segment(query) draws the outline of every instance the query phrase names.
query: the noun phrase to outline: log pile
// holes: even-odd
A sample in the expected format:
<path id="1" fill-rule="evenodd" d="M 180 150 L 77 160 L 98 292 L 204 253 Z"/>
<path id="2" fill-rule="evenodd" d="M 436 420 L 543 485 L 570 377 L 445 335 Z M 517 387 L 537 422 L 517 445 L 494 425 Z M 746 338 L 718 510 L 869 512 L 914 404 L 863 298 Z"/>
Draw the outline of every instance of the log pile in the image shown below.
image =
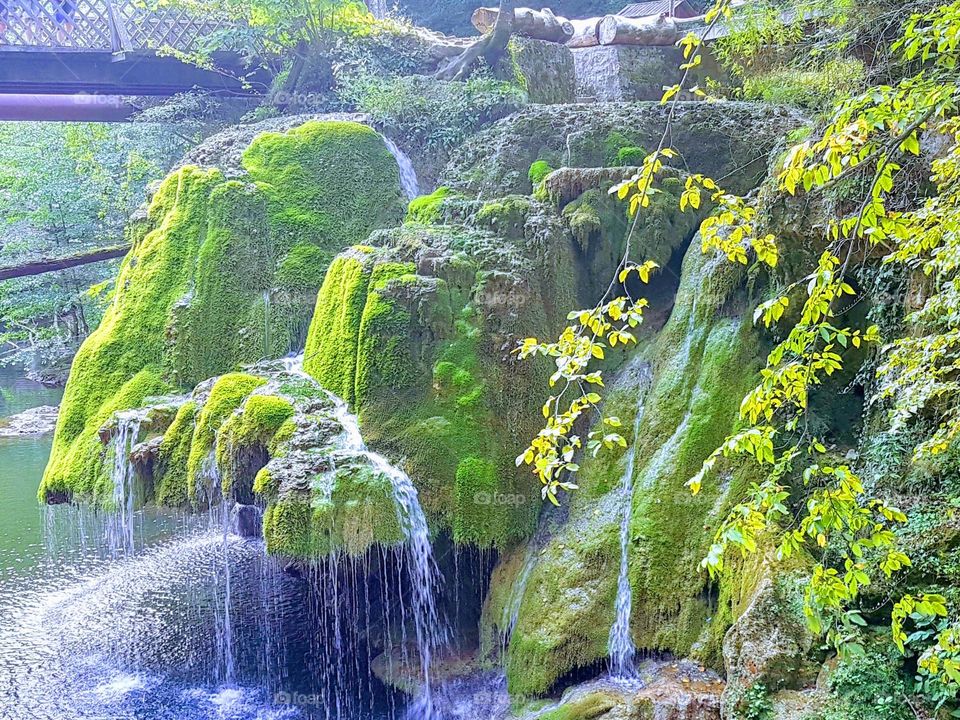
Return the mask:
<path id="1" fill-rule="evenodd" d="M 704 24 L 702 17 L 678 20 L 663 14 L 658 17 L 630 18 L 618 15 L 607 15 L 603 17 L 570 20 L 556 15 L 549 9 L 537 10 L 526 8 L 516 8 L 513 24 L 513 32 L 518 35 L 534 39 L 560 43 L 572 48 L 590 47 L 600 45 L 673 46 L 689 31 Z M 474 12 L 471 19 L 475 28 L 482 33 L 490 33 L 495 26 L 499 12 L 498 8 L 481 7 Z"/>

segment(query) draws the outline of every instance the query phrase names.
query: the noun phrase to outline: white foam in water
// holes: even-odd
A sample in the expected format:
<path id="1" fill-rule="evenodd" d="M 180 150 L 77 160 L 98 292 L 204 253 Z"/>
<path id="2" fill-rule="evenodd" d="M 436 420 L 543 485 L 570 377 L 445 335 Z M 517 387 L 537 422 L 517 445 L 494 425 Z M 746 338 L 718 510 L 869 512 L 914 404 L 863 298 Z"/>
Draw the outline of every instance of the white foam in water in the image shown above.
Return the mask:
<path id="1" fill-rule="evenodd" d="M 649 365 L 644 364 L 640 367 L 638 379 L 638 403 L 633 428 L 633 437 L 626 455 L 624 471 L 621 481 L 621 500 L 623 504 L 620 527 L 620 549 L 621 555 L 615 609 L 615 621 L 611 629 L 608 642 L 611 675 L 620 678 L 631 678 L 635 676 L 634 660 L 635 648 L 630 631 L 630 618 L 632 607 L 632 589 L 630 585 L 628 572 L 629 556 L 629 530 L 631 514 L 636 450 L 639 430 L 644 413 L 646 393 L 652 381 L 652 376 Z"/>
<path id="2" fill-rule="evenodd" d="M 94 688 L 93 693 L 98 699 L 107 702 L 115 702 L 120 700 L 132 692 L 143 690 L 149 686 L 147 680 L 143 675 L 126 674 L 122 674 Z"/>

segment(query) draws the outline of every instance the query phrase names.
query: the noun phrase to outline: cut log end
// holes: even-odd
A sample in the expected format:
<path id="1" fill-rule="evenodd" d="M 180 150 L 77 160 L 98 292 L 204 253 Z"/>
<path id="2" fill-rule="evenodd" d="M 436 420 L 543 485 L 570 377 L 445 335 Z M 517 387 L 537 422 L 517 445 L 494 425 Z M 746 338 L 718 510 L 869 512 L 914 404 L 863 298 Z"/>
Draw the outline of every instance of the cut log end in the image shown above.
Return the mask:
<path id="1" fill-rule="evenodd" d="M 617 15 L 607 15 L 600 20 L 597 29 L 597 37 L 600 45 L 628 45 L 651 46 L 665 46 L 674 45 L 679 39 L 676 23 L 671 19 L 663 15 L 654 20 L 628 18 Z"/>

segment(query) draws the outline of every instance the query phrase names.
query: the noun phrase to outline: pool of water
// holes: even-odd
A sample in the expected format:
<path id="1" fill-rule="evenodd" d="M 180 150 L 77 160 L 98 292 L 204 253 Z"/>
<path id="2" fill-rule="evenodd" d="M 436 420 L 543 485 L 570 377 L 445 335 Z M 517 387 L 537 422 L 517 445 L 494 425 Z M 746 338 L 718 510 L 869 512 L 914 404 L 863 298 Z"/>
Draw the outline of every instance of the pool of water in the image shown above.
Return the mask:
<path id="1" fill-rule="evenodd" d="M 106 719 L 235 720 L 329 716 L 329 708 L 313 690 L 309 640 L 312 624 L 308 588 L 302 580 L 284 573 L 276 562 L 265 557 L 261 542 L 232 536 L 215 516 L 191 516 L 149 509 L 136 513 L 136 550 L 119 558 L 107 542 L 103 518 L 88 509 L 39 506 L 35 495 L 51 448 L 51 437 L 0 439 L 0 718 L 39 720 Z M 16 370 L 0 367 L 0 384 L 5 398 L 0 413 L 10 414 L 35 406 L 59 403 L 60 392 L 28 381 Z"/>

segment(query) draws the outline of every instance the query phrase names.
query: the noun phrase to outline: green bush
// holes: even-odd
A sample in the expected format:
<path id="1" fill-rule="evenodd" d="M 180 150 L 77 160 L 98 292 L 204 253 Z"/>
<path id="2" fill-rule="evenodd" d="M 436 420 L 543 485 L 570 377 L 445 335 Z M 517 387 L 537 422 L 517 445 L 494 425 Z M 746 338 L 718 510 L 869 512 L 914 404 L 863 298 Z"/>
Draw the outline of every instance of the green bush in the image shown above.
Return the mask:
<path id="1" fill-rule="evenodd" d="M 822 68 L 815 69 L 784 67 L 774 69 L 762 74 L 745 78 L 743 85 L 743 94 L 746 99 L 793 106 L 810 109 L 818 109 L 830 105 L 841 96 L 854 90 L 864 80 L 865 70 L 862 61 L 854 59 L 840 59 L 826 63 Z"/>

